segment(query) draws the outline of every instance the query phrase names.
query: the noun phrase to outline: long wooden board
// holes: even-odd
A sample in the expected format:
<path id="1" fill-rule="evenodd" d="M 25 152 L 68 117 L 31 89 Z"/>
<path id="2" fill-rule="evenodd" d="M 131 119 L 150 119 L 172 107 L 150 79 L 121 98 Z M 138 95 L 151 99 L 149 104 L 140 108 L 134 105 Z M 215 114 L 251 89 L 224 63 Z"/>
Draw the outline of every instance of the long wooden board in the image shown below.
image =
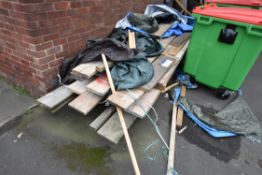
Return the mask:
<path id="1" fill-rule="evenodd" d="M 79 95 L 87 91 L 86 85 L 91 81 L 88 79 L 80 81 L 78 80 L 67 86 L 66 87 L 68 88 L 73 92 Z"/>
<path id="2" fill-rule="evenodd" d="M 168 160 L 167 171 L 167 175 L 171 175 L 175 174 L 173 172 L 175 160 L 175 155 L 176 139 L 176 121 L 177 109 L 177 105 L 175 104 L 173 104 L 173 109 L 172 113 L 171 126 L 170 136 L 169 147 Z"/>
<path id="3" fill-rule="evenodd" d="M 116 144 L 118 143 L 121 138 L 124 134 L 122 130 L 120 122 L 117 115 L 119 114 L 115 113 L 114 113 L 112 117 L 97 131 L 98 134 L 112 142 Z M 132 124 L 133 124 L 136 119 L 137 118 L 131 115 L 132 114 L 125 113 L 124 116 L 124 118 L 126 125 L 127 128 L 130 128 Z"/>
<path id="4" fill-rule="evenodd" d="M 102 96 L 106 95 L 109 92 L 110 88 L 106 74 L 102 74 L 86 86 L 86 89 L 91 92 L 97 95 Z"/>
<path id="5" fill-rule="evenodd" d="M 152 90 L 146 93 L 140 98 L 132 105 L 128 108 L 127 112 L 128 112 L 133 115 L 140 118 L 144 118 L 148 112 L 149 112 L 151 108 L 155 103 L 159 97 L 161 93 L 161 91 L 156 89 L 152 89 Z"/>
<path id="6" fill-rule="evenodd" d="M 96 94 L 91 93 L 88 91 L 86 91 L 86 92 L 82 94 L 75 99 L 67 105 L 70 107 L 76 110 L 85 115 L 86 115 L 100 102 L 103 98 L 103 97 L 95 95 Z"/>
<path id="7" fill-rule="evenodd" d="M 177 123 L 176 124 L 178 128 L 181 128 L 183 123 L 183 115 L 184 113 L 183 109 L 179 108 L 178 107 L 177 114 Z M 186 87 L 183 85 L 181 89 L 181 97 L 185 97 L 186 93 Z"/>
<path id="8" fill-rule="evenodd" d="M 86 78 L 90 78 L 96 74 L 97 72 L 97 67 L 103 67 L 103 65 L 102 61 L 92 61 L 92 62 L 81 64 L 76 67 L 72 70 L 72 74 L 79 75 L 80 75 Z"/>
<path id="9" fill-rule="evenodd" d="M 108 118 L 109 120 L 110 115 L 111 117 L 112 115 L 115 111 L 116 110 L 115 107 L 109 106 L 111 107 L 107 107 L 95 120 L 91 122 L 89 126 L 95 130 L 97 130 L 105 123 Z"/>
<path id="10" fill-rule="evenodd" d="M 52 109 L 57 106 L 61 103 L 66 100 L 73 95 L 73 92 L 65 86 L 62 86 L 54 90 L 49 93 L 38 99 L 37 98 L 37 102 L 46 107 L 50 109 Z"/>
<path id="11" fill-rule="evenodd" d="M 158 82 L 161 78 L 168 70 L 174 63 L 173 59 L 170 58 L 166 56 L 160 56 L 157 60 L 153 62 L 154 74 L 153 78 L 146 84 L 141 87 L 143 89 L 147 91 L 149 91 L 155 87 Z"/>
<path id="12" fill-rule="evenodd" d="M 125 110 L 126 110 L 139 98 L 144 94 L 144 91 L 140 89 L 132 89 L 134 90 L 130 90 L 130 93 L 126 91 L 118 91 L 113 94 L 112 95 L 108 97 L 108 101 L 113 104 Z"/>
<path id="13" fill-rule="evenodd" d="M 172 25 L 168 24 L 161 24 L 160 23 L 159 28 L 155 33 L 154 31 L 153 35 L 160 37 L 163 35 L 166 30 L 168 30 L 168 28 Z"/>

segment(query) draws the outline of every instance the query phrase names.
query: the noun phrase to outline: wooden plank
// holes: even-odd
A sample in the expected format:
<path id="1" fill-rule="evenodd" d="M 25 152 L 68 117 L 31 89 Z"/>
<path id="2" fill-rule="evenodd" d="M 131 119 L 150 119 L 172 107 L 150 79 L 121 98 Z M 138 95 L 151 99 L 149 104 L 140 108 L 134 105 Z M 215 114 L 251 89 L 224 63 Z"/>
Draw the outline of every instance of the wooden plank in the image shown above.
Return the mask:
<path id="1" fill-rule="evenodd" d="M 173 39 L 170 43 L 170 45 L 175 46 L 179 46 L 184 45 L 184 43 L 190 39 L 191 35 L 191 33 L 189 32 L 185 33 L 184 34 Z"/>
<path id="2" fill-rule="evenodd" d="M 161 24 L 163 25 L 159 25 L 159 27 L 158 32 L 157 30 L 154 34 L 153 32 L 153 35 L 161 37 L 166 30 L 170 27 L 170 24 Z M 160 44 L 163 46 L 164 50 L 168 45 L 175 37 L 176 36 L 173 36 L 165 39 L 161 38 L 159 40 Z M 155 61 L 157 57 L 151 57 L 153 58 L 148 58 L 149 62 L 151 62 L 151 63 Z"/>
<path id="3" fill-rule="evenodd" d="M 105 71 L 105 69 L 104 65 L 96 65 L 96 70 L 97 72 L 101 72 Z M 111 67 L 113 66 L 113 62 L 109 61 L 108 62 L 108 66 Z"/>
<path id="4" fill-rule="evenodd" d="M 82 94 L 75 99 L 67 105 L 70 107 L 76 110 L 85 115 L 86 115 L 100 102 L 103 98 L 103 97 L 95 95 L 96 94 L 91 93 L 88 91 L 86 91 L 86 92 Z"/>
<path id="5" fill-rule="evenodd" d="M 118 143 L 121 138 L 124 134 L 122 129 L 121 126 L 120 122 L 118 118 L 118 114 L 116 113 L 114 113 L 112 117 L 97 131 L 98 134 L 110 141 L 116 144 Z M 131 127 L 131 126 L 134 122 L 136 119 L 137 118 L 133 116 L 130 114 L 126 113 L 124 114 L 124 118 L 126 125 L 127 129 Z"/>
<path id="6" fill-rule="evenodd" d="M 91 78 L 93 76 L 97 73 L 96 69 L 97 65 L 101 65 L 104 64 L 100 61 L 93 61 L 89 63 L 86 63 L 86 68 L 81 71 L 80 74 L 87 78 Z"/>
<path id="7" fill-rule="evenodd" d="M 166 89 L 161 90 L 162 93 L 165 93 L 171 89 L 179 85 L 179 84 L 180 83 L 176 82 L 172 84 L 165 88 Z"/>
<path id="8" fill-rule="evenodd" d="M 183 116 L 184 112 L 183 109 L 179 108 L 178 107 L 177 116 L 177 127 L 181 128 L 183 124 Z M 185 97 L 186 93 L 186 88 L 183 84 L 181 91 L 181 97 Z"/>
<path id="9" fill-rule="evenodd" d="M 73 95 L 58 105 L 56 107 L 52 108 L 50 112 L 53 113 L 55 113 L 61 109 L 70 102 L 77 97 L 75 96 L 77 95 Z"/>
<path id="10" fill-rule="evenodd" d="M 115 107 L 109 106 L 111 107 L 107 107 L 92 123 L 91 122 L 89 126 L 95 130 L 98 130 L 106 121 L 107 120 L 110 118 L 115 111 Z"/>
<path id="11" fill-rule="evenodd" d="M 151 108 L 155 103 L 159 97 L 161 92 L 159 91 L 161 90 L 153 89 L 152 90 L 146 93 L 140 98 L 132 105 L 128 108 L 127 112 L 128 112 L 133 115 L 140 118 L 144 118 L 148 112 L 149 112 Z"/>
<path id="12" fill-rule="evenodd" d="M 92 61 L 92 62 L 81 64 L 76 67 L 72 70 L 72 74 L 76 75 L 80 75 L 86 78 L 90 78 L 96 74 L 97 72 L 97 67 L 103 67 L 103 65 L 102 61 Z"/>
<path id="13" fill-rule="evenodd" d="M 153 78 L 146 84 L 141 87 L 143 89 L 147 91 L 149 91 L 154 88 L 163 75 L 165 74 L 172 65 L 175 62 L 172 59 L 166 56 L 160 56 L 157 60 L 153 62 L 154 74 Z"/>
<path id="14" fill-rule="evenodd" d="M 132 49 L 136 48 L 136 41 L 135 36 L 135 32 L 128 30 L 128 40 L 129 48 Z"/>
<path id="15" fill-rule="evenodd" d="M 131 160 L 134 170 L 135 174 L 137 175 L 141 175 L 141 174 L 137 161 L 132 144 L 128 131 L 128 128 L 126 124 L 122 110 L 118 107 L 116 107 L 117 113 L 117 114 L 121 128 L 121 130 L 123 133 L 125 137 L 125 139 L 128 149 Z M 100 55 L 102 56 L 103 63 L 105 66 L 105 68 L 108 79 L 110 86 L 110 88 L 113 94 L 117 93 L 116 92 L 116 91 L 111 75 L 107 61 L 107 60 L 104 54 Z"/>
<path id="16" fill-rule="evenodd" d="M 161 24 L 160 23 L 159 28 L 155 33 L 154 31 L 153 35 L 161 37 L 164 33 L 171 25 L 169 24 Z"/>
<path id="17" fill-rule="evenodd" d="M 86 85 L 92 80 L 87 79 L 85 80 L 80 81 L 78 80 L 67 86 L 66 87 L 68 88 L 73 92 L 79 95 L 87 91 Z"/>
<path id="18" fill-rule="evenodd" d="M 175 59 L 178 53 L 185 44 L 189 39 L 191 35 L 191 33 L 185 33 L 181 36 L 177 37 L 172 40 L 165 50 L 163 54 L 164 55 L 168 56 Z"/>
<path id="19" fill-rule="evenodd" d="M 100 96 L 104 96 L 109 92 L 110 88 L 106 74 L 102 74 L 86 86 L 87 90 L 95 94 Z"/>
<path id="20" fill-rule="evenodd" d="M 168 160 L 167 171 L 167 175 L 171 175 L 175 174 L 173 172 L 175 160 L 175 153 L 176 137 L 176 121 L 177 109 L 177 105 L 175 104 L 173 104 L 172 118 L 171 127 L 170 136 L 169 147 Z"/>
<path id="21" fill-rule="evenodd" d="M 187 41 L 187 42 L 180 50 L 177 54 L 174 60 L 175 60 L 175 64 L 172 65 L 172 66 L 165 74 L 160 80 L 158 83 L 157 88 L 161 90 L 165 89 L 165 88 L 167 85 L 170 79 L 174 73 L 176 69 L 183 57 L 188 47 L 189 43 L 189 41 Z"/>
<path id="22" fill-rule="evenodd" d="M 175 0 L 175 1 L 182 10 L 182 11 L 186 12 L 190 17 L 192 15 L 191 12 L 190 12 L 186 9 L 182 3 L 183 2 L 178 1 L 180 0 Z"/>
<path id="23" fill-rule="evenodd" d="M 82 71 L 86 68 L 88 67 L 89 63 L 83 63 L 85 64 L 80 64 L 74 68 L 72 69 L 72 73 L 79 74 L 77 73 L 81 73 L 81 71 Z"/>
<path id="24" fill-rule="evenodd" d="M 130 93 L 126 91 L 118 91 L 110 96 L 108 97 L 108 101 L 114 105 L 115 105 L 125 110 L 126 110 L 139 98 L 144 94 L 144 91 L 140 89 L 132 89 L 134 90 L 130 90 Z"/>
<path id="25" fill-rule="evenodd" d="M 73 95 L 73 92 L 65 86 L 62 86 L 54 90 L 49 93 L 38 99 L 37 98 L 37 102 L 46 107 L 50 109 L 51 109 L 55 107 Z"/>

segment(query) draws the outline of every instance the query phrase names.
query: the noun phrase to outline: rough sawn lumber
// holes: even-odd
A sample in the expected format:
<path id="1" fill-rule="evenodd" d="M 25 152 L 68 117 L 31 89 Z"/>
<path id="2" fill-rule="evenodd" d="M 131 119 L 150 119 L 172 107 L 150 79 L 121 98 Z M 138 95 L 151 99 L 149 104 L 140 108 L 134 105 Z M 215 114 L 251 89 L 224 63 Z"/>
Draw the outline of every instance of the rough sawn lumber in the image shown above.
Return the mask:
<path id="1" fill-rule="evenodd" d="M 152 89 L 152 90 L 146 93 L 141 97 L 133 104 L 128 108 L 127 112 L 135 116 L 140 118 L 144 118 L 148 112 L 149 112 L 151 108 L 155 103 L 159 97 L 161 93 L 160 90 L 156 89 Z"/>
<path id="2" fill-rule="evenodd" d="M 98 130 L 106 121 L 107 120 L 110 118 L 115 111 L 116 110 L 115 107 L 111 106 L 109 107 L 107 107 L 95 120 L 91 122 L 89 126 L 95 130 Z"/>
<path id="3" fill-rule="evenodd" d="M 87 91 L 86 85 L 91 81 L 88 79 L 87 79 L 80 81 L 81 80 L 77 80 L 71 84 L 66 86 L 68 88 L 73 92 L 79 95 Z"/>
<path id="4" fill-rule="evenodd" d="M 184 113 L 183 109 L 179 108 L 178 107 L 177 116 L 177 124 L 176 122 L 177 127 L 181 128 L 183 123 L 183 117 Z M 179 96 L 184 97 L 185 97 L 186 93 L 186 87 L 183 85 L 181 89 L 181 95 Z"/>
<path id="5" fill-rule="evenodd" d="M 66 100 L 73 95 L 73 92 L 65 86 L 62 86 L 58 88 L 45 95 L 38 99 L 37 100 L 40 104 L 50 109 L 52 109 L 57 106 L 61 103 Z"/>
<path id="6" fill-rule="evenodd" d="M 130 92 L 124 91 L 118 91 L 113 94 L 112 95 L 108 97 L 108 101 L 114 105 L 115 105 L 125 110 L 126 110 L 139 98 L 144 94 L 144 91 L 140 89 L 132 89 L 134 90 L 130 90 Z"/>
<path id="7" fill-rule="evenodd" d="M 68 106 L 76 110 L 85 115 L 86 115 L 100 102 L 103 98 L 104 97 L 98 96 L 88 91 L 86 91 L 86 92 L 82 94 L 69 103 Z"/>
<path id="8" fill-rule="evenodd" d="M 112 142 L 116 144 L 118 143 L 121 138 L 124 134 L 122 129 L 121 126 L 120 122 L 118 118 L 118 114 L 116 113 L 114 113 L 112 117 L 97 131 L 98 134 Z M 136 119 L 137 118 L 131 115 L 132 114 L 124 113 L 124 118 L 126 125 L 127 129 L 133 124 Z"/>
<path id="9" fill-rule="evenodd" d="M 170 58 L 166 56 L 161 56 L 155 60 L 152 65 L 153 65 L 154 71 L 154 75 L 152 79 L 146 84 L 141 87 L 143 89 L 147 91 L 149 91 L 155 87 L 158 82 L 168 70 L 174 63 L 173 59 Z M 169 64 L 164 64 L 167 63 Z"/>
<path id="10" fill-rule="evenodd" d="M 107 77 L 106 78 L 106 74 L 102 74 L 86 86 L 87 90 L 95 94 L 100 96 L 104 96 L 109 92 L 110 88 Z"/>
<path id="11" fill-rule="evenodd" d="M 162 90 L 166 87 L 170 79 L 174 73 L 176 69 L 183 57 L 188 47 L 189 43 L 189 41 L 187 41 L 185 45 L 181 48 L 174 59 L 173 59 L 175 62 L 172 66 L 160 80 L 158 83 L 157 87 Z"/>
<path id="12" fill-rule="evenodd" d="M 79 75 L 86 78 L 90 78 L 96 74 L 97 72 L 98 66 L 99 68 L 103 67 L 103 65 L 102 61 L 91 61 L 93 62 L 85 63 L 81 64 L 76 67 L 72 70 L 72 74 L 77 75 Z"/>

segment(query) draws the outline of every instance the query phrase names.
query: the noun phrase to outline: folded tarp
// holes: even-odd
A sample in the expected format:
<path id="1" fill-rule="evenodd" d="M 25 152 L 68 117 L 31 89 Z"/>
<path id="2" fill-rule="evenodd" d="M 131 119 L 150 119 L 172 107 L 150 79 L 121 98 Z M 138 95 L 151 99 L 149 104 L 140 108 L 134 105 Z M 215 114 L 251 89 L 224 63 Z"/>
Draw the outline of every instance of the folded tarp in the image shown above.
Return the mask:
<path id="1" fill-rule="evenodd" d="M 148 35 L 149 34 L 142 32 L 144 31 L 137 30 L 137 28 L 128 27 L 128 29 L 135 31 L 136 39 L 136 46 L 139 51 L 144 53 L 146 57 L 152 57 L 160 55 L 163 51 L 164 50 L 162 46 L 154 36 Z M 128 34 L 127 30 L 123 30 L 122 28 L 116 28 L 118 29 L 114 29 L 112 33 L 108 36 L 123 43 L 128 44 Z"/>
<path id="2" fill-rule="evenodd" d="M 96 40 L 88 41 L 86 49 L 79 53 L 74 57 L 70 59 L 66 59 L 60 68 L 60 72 L 61 82 L 66 84 L 72 81 L 69 78 L 70 73 L 74 67 L 75 67 L 80 64 L 85 63 L 96 60 L 96 61 L 101 60 L 101 54 L 104 53 L 107 57 L 109 59 L 114 62 L 131 60 L 132 59 L 138 54 L 138 50 L 136 49 L 131 49 L 124 43 L 114 39 L 110 38 L 106 38 L 104 39 L 100 39 Z"/>
<path id="3" fill-rule="evenodd" d="M 180 107 L 182 107 L 188 116 L 197 123 L 197 124 L 211 135 L 215 137 L 224 137 L 235 136 L 236 134 L 240 134 L 248 136 L 253 136 L 255 140 L 259 142 L 261 138 L 261 129 L 259 123 L 257 119 L 252 112 L 250 108 L 241 96 L 239 96 L 234 100 L 222 110 L 217 112 L 211 112 L 191 103 L 185 98 L 181 98 L 178 103 Z"/>
<path id="4" fill-rule="evenodd" d="M 175 22 L 176 23 L 173 23 L 171 27 L 166 31 L 164 33 L 161 37 L 163 38 L 167 38 L 175 35 L 176 36 L 180 36 L 185 32 L 191 32 L 193 30 L 193 26 L 186 24 L 179 23 Z"/>
<path id="5" fill-rule="evenodd" d="M 187 24 L 188 22 L 188 18 L 180 13 L 179 11 L 175 9 L 164 4 L 151 4 L 147 6 L 145 11 L 144 14 L 152 17 L 157 18 L 168 14 L 172 15 L 175 20 L 184 24 Z"/>
<path id="6" fill-rule="evenodd" d="M 140 29 L 146 32 L 151 33 L 152 33 L 158 30 L 158 24 L 155 18 L 151 17 L 147 15 L 135 13 L 131 13 L 130 11 L 124 18 L 117 22 L 115 28 L 120 28 L 125 29 L 128 27 L 135 27 Z"/>
<path id="7" fill-rule="evenodd" d="M 117 90 L 122 90 L 136 88 L 145 84 L 149 82 L 152 78 L 154 74 L 154 70 L 152 65 L 146 58 L 145 60 L 145 56 L 142 52 L 133 59 L 129 61 L 119 62 L 115 63 L 111 71 L 111 75 L 115 86 Z"/>

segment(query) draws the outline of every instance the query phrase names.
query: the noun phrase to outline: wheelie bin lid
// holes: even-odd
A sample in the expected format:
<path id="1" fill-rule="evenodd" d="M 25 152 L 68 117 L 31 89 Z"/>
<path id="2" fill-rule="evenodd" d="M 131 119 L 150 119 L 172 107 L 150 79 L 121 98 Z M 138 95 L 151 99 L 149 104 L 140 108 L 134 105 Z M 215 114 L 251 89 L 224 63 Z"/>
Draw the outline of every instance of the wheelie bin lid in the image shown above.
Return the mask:
<path id="1" fill-rule="evenodd" d="M 262 0 L 206 0 L 207 3 L 214 3 L 225 4 L 236 5 L 251 6 L 262 6 Z"/>
<path id="2" fill-rule="evenodd" d="M 228 20 L 240 22 L 257 25 L 262 26 L 262 10 L 251 9 L 243 8 L 235 8 L 221 7 L 217 7 L 216 4 L 207 4 L 205 5 L 196 7 L 193 11 L 193 13 L 202 15 L 207 16 Z"/>

